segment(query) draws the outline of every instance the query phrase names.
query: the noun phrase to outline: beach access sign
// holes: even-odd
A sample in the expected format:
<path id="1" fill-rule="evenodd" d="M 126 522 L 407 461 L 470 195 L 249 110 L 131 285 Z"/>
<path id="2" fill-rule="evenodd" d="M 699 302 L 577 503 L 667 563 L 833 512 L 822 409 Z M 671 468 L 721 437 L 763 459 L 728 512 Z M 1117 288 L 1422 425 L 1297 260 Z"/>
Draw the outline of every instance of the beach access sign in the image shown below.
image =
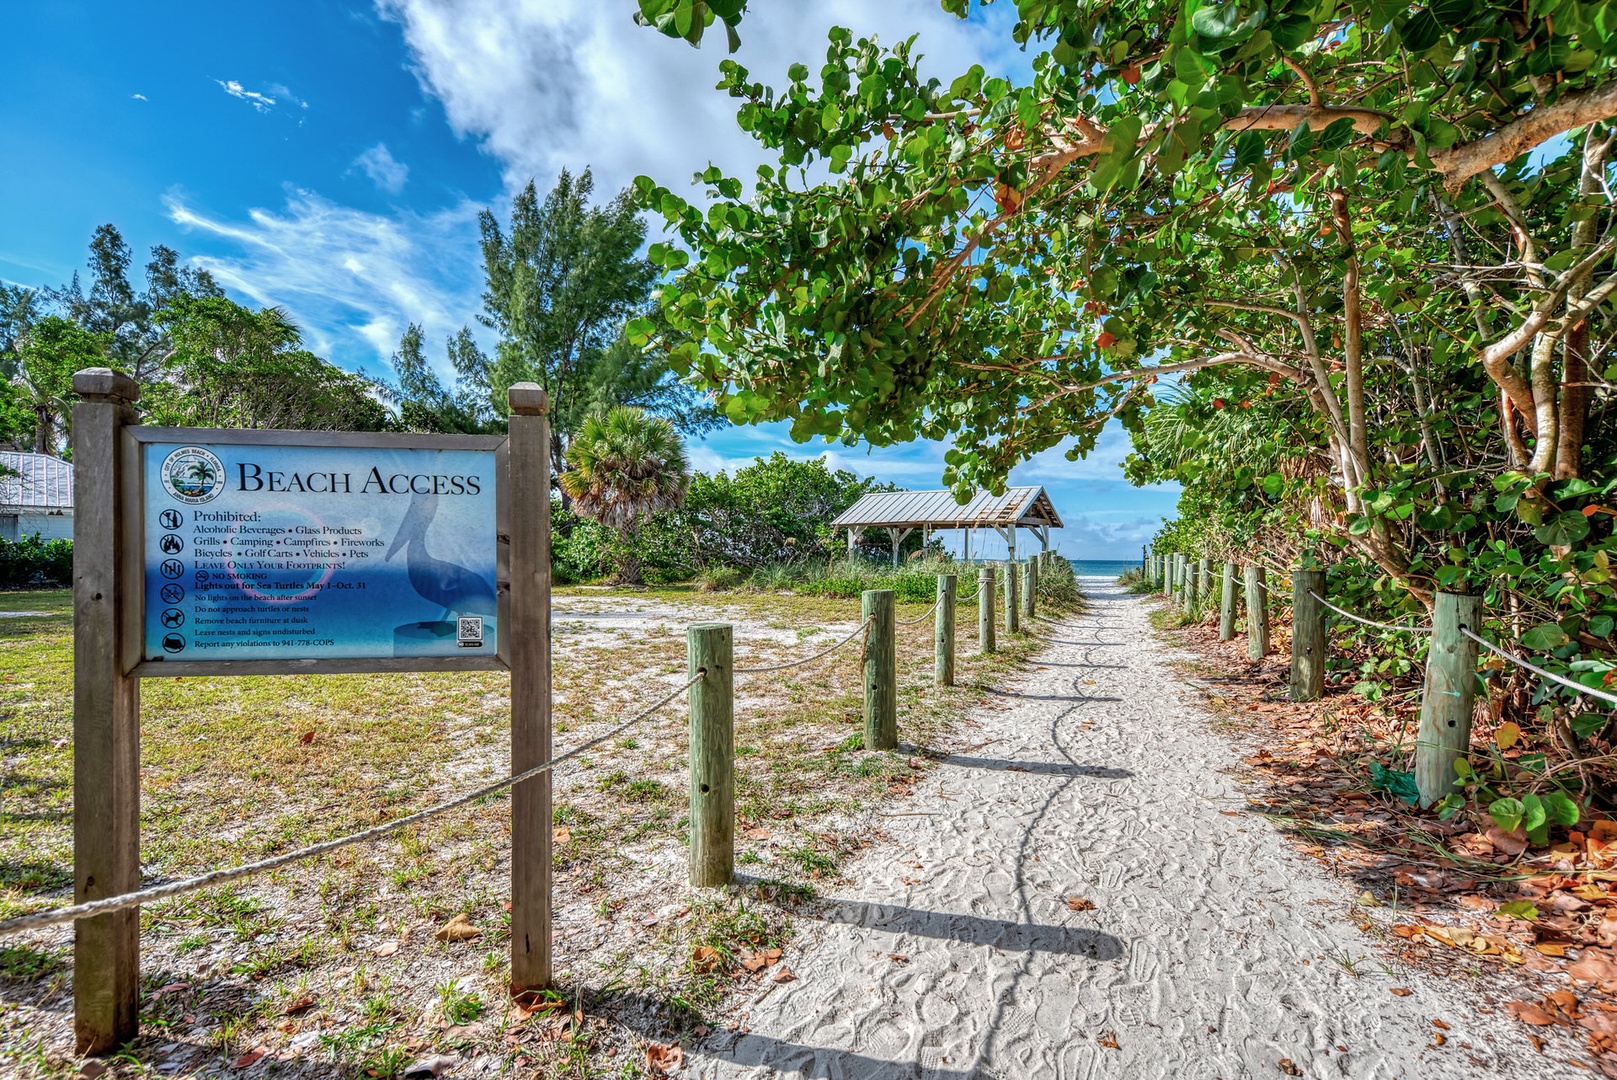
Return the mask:
<path id="1" fill-rule="evenodd" d="M 186 432 L 192 439 L 141 442 L 142 659 L 146 662 L 495 657 L 498 637 L 496 504 L 497 456 L 493 445 L 466 448 L 387 445 L 386 435 L 369 438 L 380 445 L 296 445 L 194 438 L 201 432 Z"/>

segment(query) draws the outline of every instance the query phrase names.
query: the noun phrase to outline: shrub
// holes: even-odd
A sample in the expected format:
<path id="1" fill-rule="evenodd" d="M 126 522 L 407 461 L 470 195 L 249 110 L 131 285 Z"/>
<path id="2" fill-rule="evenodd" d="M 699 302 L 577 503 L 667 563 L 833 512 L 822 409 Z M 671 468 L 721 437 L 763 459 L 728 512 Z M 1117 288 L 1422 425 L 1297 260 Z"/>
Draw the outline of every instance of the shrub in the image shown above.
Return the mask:
<path id="1" fill-rule="evenodd" d="M 696 575 L 695 582 L 697 589 L 703 592 L 729 591 L 741 585 L 744 579 L 742 572 L 732 567 L 716 567 L 702 570 Z"/>
<path id="2" fill-rule="evenodd" d="M 0 588 L 13 588 L 68 587 L 72 581 L 72 541 L 64 539 L 45 541 L 36 535 L 13 542 L 0 539 Z"/>

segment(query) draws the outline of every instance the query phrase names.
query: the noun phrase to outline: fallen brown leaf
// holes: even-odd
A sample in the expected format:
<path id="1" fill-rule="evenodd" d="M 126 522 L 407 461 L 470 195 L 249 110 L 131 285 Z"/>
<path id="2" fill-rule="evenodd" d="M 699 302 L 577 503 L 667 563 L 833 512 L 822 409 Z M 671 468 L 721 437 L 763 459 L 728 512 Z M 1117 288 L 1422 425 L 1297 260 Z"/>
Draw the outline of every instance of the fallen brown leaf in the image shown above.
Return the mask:
<path id="1" fill-rule="evenodd" d="M 1390 988 L 1391 993 L 1396 996 L 1405 997 L 1410 996 L 1412 992 L 1409 988 L 1401 987 Z"/>
<path id="2" fill-rule="evenodd" d="M 308 731 L 300 736 L 299 741 L 302 745 L 307 745 L 312 743 L 315 737 L 315 731 Z"/>
<path id="3" fill-rule="evenodd" d="M 1066 898 L 1066 902 L 1069 909 L 1075 912 L 1080 912 L 1092 910 L 1096 909 L 1096 904 L 1092 901 L 1085 898 L 1074 895 Z"/>
<path id="4" fill-rule="evenodd" d="M 1574 980 L 1584 982 L 1603 982 L 1617 980 L 1617 965 L 1610 960 L 1586 950 L 1582 958 L 1566 967 L 1567 974 Z"/>
<path id="5" fill-rule="evenodd" d="M 483 931 L 471 923 L 467 914 L 462 913 L 455 916 L 433 935 L 436 940 L 447 942 L 454 942 L 470 940 L 480 936 Z"/>
<path id="6" fill-rule="evenodd" d="M 1548 1026 L 1555 1023 L 1554 1016 L 1537 1005 L 1526 1001 L 1512 1001 L 1505 1004 L 1506 1012 L 1525 1023 L 1535 1026 Z"/>
<path id="7" fill-rule="evenodd" d="M 244 1069 L 249 1068 L 265 1056 L 266 1050 L 258 1046 L 236 1057 L 228 1066 L 232 1069 Z"/>
<path id="8" fill-rule="evenodd" d="M 1119 1049 L 1115 1031 L 1111 1030 L 1104 1030 L 1097 1037 L 1097 1042 L 1100 1046 L 1114 1050 Z"/>
<path id="9" fill-rule="evenodd" d="M 793 973 L 789 967 L 782 966 L 780 970 L 771 977 L 771 981 L 778 984 L 782 984 L 797 980 L 798 977 Z"/>
<path id="10" fill-rule="evenodd" d="M 719 965 L 721 958 L 720 951 L 712 946 L 698 946 L 694 949 L 692 959 L 695 970 L 702 972 L 709 972 L 715 969 Z"/>
<path id="11" fill-rule="evenodd" d="M 1433 1026 L 1441 1030 L 1446 1031 L 1450 1030 L 1450 1027 L 1440 1019 L 1434 1018 L 1431 1022 Z"/>
<path id="12" fill-rule="evenodd" d="M 316 1002 L 316 998 L 312 996 L 305 996 L 288 1003 L 283 1009 L 280 1015 L 291 1016 L 311 1008 Z"/>
<path id="13" fill-rule="evenodd" d="M 553 829 L 553 843 L 558 845 L 568 843 L 571 837 L 570 828 L 566 827 L 562 827 Z"/>
<path id="14" fill-rule="evenodd" d="M 1288 1058 L 1281 1058 L 1278 1063 L 1278 1067 L 1281 1072 L 1290 1076 L 1299 1076 L 1303 1075 L 1302 1070 L 1297 1066 Z"/>
<path id="15" fill-rule="evenodd" d="M 650 1068 L 659 1072 L 664 1072 L 679 1068 L 683 1061 L 683 1050 L 678 1044 L 669 1045 L 652 1043 L 646 1047 L 647 1064 Z"/>

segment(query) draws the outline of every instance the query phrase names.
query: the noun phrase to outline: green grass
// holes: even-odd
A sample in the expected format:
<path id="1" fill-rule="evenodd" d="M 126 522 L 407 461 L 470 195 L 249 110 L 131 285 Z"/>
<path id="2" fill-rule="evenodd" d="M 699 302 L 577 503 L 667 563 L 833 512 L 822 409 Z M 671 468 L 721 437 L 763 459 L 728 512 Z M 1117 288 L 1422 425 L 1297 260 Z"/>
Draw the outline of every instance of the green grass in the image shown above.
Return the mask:
<path id="1" fill-rule="evenodd" d="M 434 1000 L 447 1016 L 503 1017 L 497 996 L 508 941 L 509 794 L 499 794 L 391 837 L 242 883 L 148 906 L 140 913 L 150 995 L 166 983 L 198 987 L 144 1006 L 149 1030 L 209 1025 L 209 1046 L 219 1053 L 280 1039 L 278 1005 L 316 986 L 320 1009 L 347 1019 L 321 1026 L 321 1051 L 345 1074 L 393 1076 L 409 1058 L 401 1048 Z M 496 673 L 153 679 L 142 682 L 142 861 L 154 875 L 176 877 L 259 858 L 397 817 L 504 772 L 510 727 L 506 677 Z M 997 654 L 978 656 L 973 601 L 960 613 L 956 687 L 933 687 L 932 620 L 898 628 L 900 738 L 920 751 L 889 755 L 863 749 L 861 676 L 856 643 L 807 667 L 737 679 L 737 806 L 740 817 L 774 831 L 774 840 L 739 842 L 752 883 L 694 903 L 689 919 L 665 921 L 623 961 L 626 977 L 690 1017 L 713 1007 L 728 990 L 735 955 L 788 942 L 793 910 L 854 853 L 853 841 L 826 824 L 900 795 L 927 774 L 951 724 L 1043 644 L 1034 634 L 1001 635 Z M 558 751 L 576 745 L 656 699 L 685 668 L 684 626 L 716 618 L 752 625 L 737 641 L 737 664 L 774 664 L 816 652 L 843 636 L 860 618 L 858 598 L 667 586 L 642 591 L 558 590 L 558 596 L 618 610 L 667 605 L 671 613 L 634 632 L 603 632 L 584 620 L 558 619 L 554 685 Z M 0 779 L 0 917 L 61 904 L 71 895 L 72 667 L 70 594 L 60 591 L 3 594 L 0 609 L 31 613 L 0 620 L 0 749 L 9 767 Z M 685 716 L 679 700 L 558 773 L 552 819 L 568 836 L 553 849 L 558 893 L 610 917 L 643 893 L 646 857 L 683 859 L 686 825 Z M 423 984 L 382 989 L 349 972 L 375 966 L 403 979 L 402 961 L 370 958 L 376 941 L 406 926 L 438 925 L 462 911 L 484 930 L 468 963 L 487 953 L 502 958 L 477 990 Z M 43 1001 L 66 984 L 68 954 L 10 945 L 0 952 L 0 981 L 19 985 L 20 1000 Z M 689 959 L 696 943 L 719 949 L 727 959 L 719 971 L 697 971 Z M 930 586 L 921 601 L 900 600 L 898 619 L 914 619 L 933 602 Z M 25 1021 L 11 1029 L 19 1055 L 38 1043 Z M 589 1055 L 588 1040 L 558 1047 L 557 1054 Z M 608 961 L 586 953 L 585 979 Z M 0 1050 L 0 1072 L 24 1060 Z M 431 955 L 455 956 L 452 946 L 430 942 Z M 261 988 L 244 1000 L 233 987 Z"/>

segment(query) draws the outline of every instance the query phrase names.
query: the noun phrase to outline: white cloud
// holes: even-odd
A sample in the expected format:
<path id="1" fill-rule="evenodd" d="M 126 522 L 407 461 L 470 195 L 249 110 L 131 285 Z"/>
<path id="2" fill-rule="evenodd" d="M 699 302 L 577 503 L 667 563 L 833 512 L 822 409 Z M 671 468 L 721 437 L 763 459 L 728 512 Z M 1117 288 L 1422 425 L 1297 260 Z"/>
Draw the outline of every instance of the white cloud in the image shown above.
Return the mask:
<path id="1" fill-rule="evenodd" d="M 143 94 L 138 93 L 131 95 L 133 100 L 146 101 L 150 100 Z"/>
<path id="2" fill-rule="evenodd" d="M 238 80 L 214 80 L 229 96 L 248 102 L 259 113 L 268 113 L 279 105 L 294 106 L 303 109 L 309 108 L 306 102 L 298 98 L 284 85 L 272 84 L 262 92 L 248 89 Z"/>
<path id="3" fill-rule="evenodd" d="M 380 142 L 359 155 L 353 163 L 353 167 L 363 170 L 379 190 L 395 195 L 401 193 L 406 183 L 409 171 L 408 166 L 396 160 L 384 143 Z"/>
<path id="4" fill-rule="evenodd" d="M 474 325 L 482 285 L 476 223 L 479 207 L 468 200 L 426 216 L 408 211 L 376 214 L 340 206 L 310 192 L 293 190 L 282 210 L 251 209 L 244 220 L 228 220 L 195 208 L 176 193 L 164 198 L 170 218 L 182 227 L 203 233 L 235 251 L 193 259 L 233 292 L 257 305 L 284 307 L 305 331 L 306 345 L 339 365 L 389 374 L 387 362 L 409 322 L 422 324 L 431 359 L 443 369 L 442 343 L 462 326 Z"/>
<path id="5" fill-rule="evenodd" d="M 505 167 L 508 185 L 519 186 L 534 178 L 545 188 L 561 168 L 593 167 L 600 193 L 616 191 L 642 172 L 677 188 L 712 161 L 746 180 L 762 156 L 734 120 L 737 102 L 713 89 L 724 45 L 722 29 L 700 51 L 632 23 L 632 6 L 595 0 L 376 0 L 380 13 L 401 24 L 420 85 L 441 101 L 456 132 L 477 141 Z M 743 47 L 735 57 L 757 77 L 779 85 L 790 62 L 803 61 L 816 71 L 823 62 L 829 26 L 847 25 L 860 36 L 874 32 L 888 45 L 918 31 L 927 69 L 950 78 L 1005 44 L 1009 35 L 987 36 L 979 20 L 965 24 L 942 12 L 935 0 L 818 0 L 814 3 L 755 4 L 742 26 Z"/>

